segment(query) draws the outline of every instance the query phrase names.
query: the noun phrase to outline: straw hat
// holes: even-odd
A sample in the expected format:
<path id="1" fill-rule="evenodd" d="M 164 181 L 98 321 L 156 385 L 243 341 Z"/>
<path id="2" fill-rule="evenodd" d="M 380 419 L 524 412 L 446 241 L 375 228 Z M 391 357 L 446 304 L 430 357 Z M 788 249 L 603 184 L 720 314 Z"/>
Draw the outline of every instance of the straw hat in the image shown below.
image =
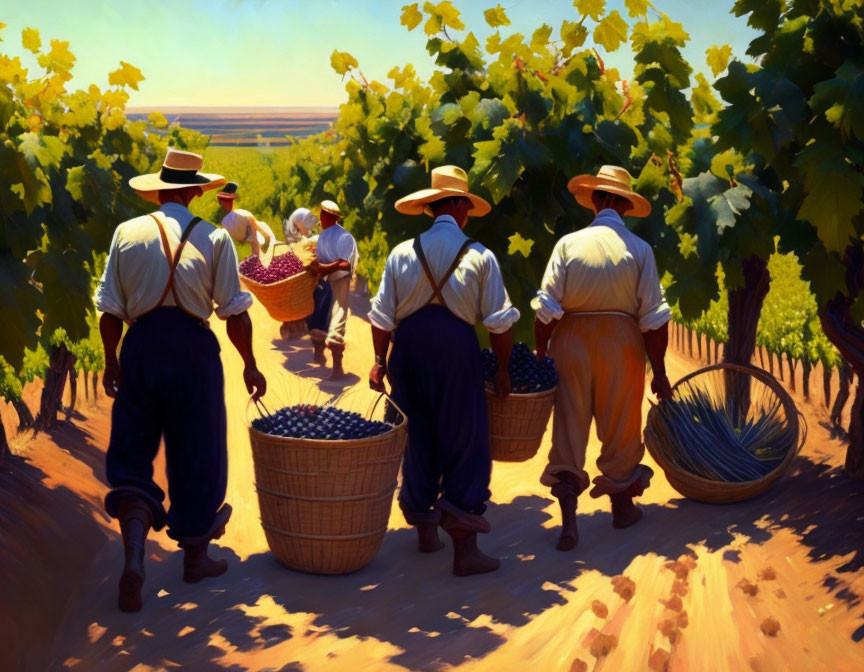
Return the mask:
<path id="1" fill-rule="evenodd" d="M 320 209 L 325 212 L 332 214 L 338 217 L 341 217 L 341 211 L 339 207 L 336 203 L 331 200 L 323 200 L 320 205 Z"/>
<path id="2" fill-rule="evenodd" d="M 471 200 L 472 208 L 467 215 L 478 217 L 486 215 L 491 209 L 490 204 L 484 199 L 469 192 L 467 175 L 464 170 L 456 166 L 444 166 L 431 170 L 431 188 L 421 190 L 408 195 L 396 201 L 395 208 L 398 212 L 409 215 L 431 214 L 428 204 L 447 198 L 456 197 L 463 197 Z"/>
<path id="3" fill-rule="evenodd" d="M 239 185 L 235 182 L 227 182 L 223 188 L 217 193 L 217 198 L 231 200 L 237 199 L 239 196 Z"/>
<path id="4" fill-rule="evenodd" d="M 568 190 L 573 194 L 580 205 L 596 212 L 596 209 L 592 201 L 592 194 L 596 191 L 608 192 L 625 198 L 630 201 L 633 207 L 623 214 L 633 217 L 647 217 L 651 212 L 651 205 L 649 201 L 634 191 L 630 187 L 632 178 L 628 171 L 621 167 L 606 165 L 601 167 L 596 176 L 590 175 L 580 175 L 571 179 L 568 184 Z"/>
<path id="5" fill-rule="evenodd" d="M 225 178 L 219 175 L 199 172 L 203 166 L 203 159 L 200 155 L 190 152 L 173 149 L 169 149 L 167 153 L 160 172 L 133 177 L 129 181 L 129 185 L 141 197 L 151 202 L 158 203 L 158 191 L 197 186 L 205 191 L 220 187 L 226 182 Z"/>

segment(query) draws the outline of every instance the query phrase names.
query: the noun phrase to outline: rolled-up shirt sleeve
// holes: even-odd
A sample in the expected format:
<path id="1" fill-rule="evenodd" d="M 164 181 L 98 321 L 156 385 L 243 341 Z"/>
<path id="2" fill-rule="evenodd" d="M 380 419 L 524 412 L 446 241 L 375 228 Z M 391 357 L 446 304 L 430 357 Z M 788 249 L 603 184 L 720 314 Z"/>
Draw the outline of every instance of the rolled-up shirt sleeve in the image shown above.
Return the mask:
<path id="1" fill-rule="evenodd" d="M 506 291 L 501 272 L 497 259 L 491 251 L 486 250 L 484 256 L 484 272 L 480 298 L 481 318 L 484 325 L 491 333 L 504 333 L 514 325 L 520 318 L 520 313 L 512 304 Z"/>
<path id="2" fill-rule="evenodd" d="M 120 234 L 120 227 L 116 228 L 113 236 L 105 268 L 94 293 L 94 303 L 97 310 L 104 313 L 108 313 L 124 320 L 128 320 L 127 303 L 120 279 L 119 272 L 119 257 L 118 242 Z"/>
<path id="3" fill-rule="evenodd" d="M 247 310 L 252 306 L 253 300 L 251 294 L 242 290 L 239 281 L 237 252 L 228 233 L 223 229 L 214 232 L 214 260 L 213 299 L 216 305 L 216 315 L 223 319 L 239 314 Z"/>
<path id="4" fill-rule="evenodd" d="M 370 322 L 376 327 L 385 331 L 393 331 L 396 327 L 396 291 L 393 270 L 393 256 L 391 255 L 386 262 L 380 286 L 376 295 L 371 302 L 371 309 L 368 315 Z"/>
<path id="5" fill-rule="evenodd" d="M 337 246 L 337 256 L 342 260 L 350 262 L 351 272 L 353 273 L 356 267 L 358 259 L 358 249 L 356 241 L 352 235 L 348 234 L 343 234 L 339 240 Z"/>
<path id="6" fill-rule="evenodd" d="M 646 252 L 645 258 L 641 270 L 637 288 L 638 312 L 638 319 L 640 330 L 644 332 L 656 330 L 671 320 L 671 311 L 665 298 L 663 290 L 660 284 L 655 259 L 650 247 Z"/>
<path id="7" fill-rule="evenodd" d="M 538 319 L 545 324 L 562 318 L 564 313 L 561 303 L 563 301 L 566 281 L 566 261 L 563 246 L 563 242 L 559 241 L 554 248 L 543 277 L 540 290 L 531 302 L 531 306 L 535 311 Z"/>

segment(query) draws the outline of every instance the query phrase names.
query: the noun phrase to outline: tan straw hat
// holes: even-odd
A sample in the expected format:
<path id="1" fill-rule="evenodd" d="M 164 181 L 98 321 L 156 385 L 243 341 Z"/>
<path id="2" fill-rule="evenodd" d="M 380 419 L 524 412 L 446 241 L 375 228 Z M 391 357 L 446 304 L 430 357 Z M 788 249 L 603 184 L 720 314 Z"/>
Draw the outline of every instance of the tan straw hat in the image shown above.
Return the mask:
<path id="1" fill-rule="evenodd" d="M 220 187 L 226 182 L 225 178 L 219 175 L 202 173 L 200 171 L 203 166 L 203 159 L 200 155 L 190 152 L 173 149 L 169 149 L 167 153 L 160 172 L 133 177 L 129 181 L 130 187 L 136 191 L 139 196 L 151 202 L 158 203 L 158 191 L 197 186 L 205 191 Z"/>
<path id="2" fill-rule="evenodd" d="M 626 198 L 633 205 L 632 209 L 624 213 L 626 216 L 637 217 L 645 217 L 651 213 L 651 205 L 649 201 L 634 191 L 630 187 L 632 178 L 629 172 L 621 167 L 606 165 L 601 167 L 596 176 L 590 175 L 580 175 L 571 179 L 568 184 L 568 190 L 573 194 L 580 205 L 596 212 L 596 209 L 592 201 L 592 194 L 596 191 L 608 192 Z"/>
<path id="3" fill-rule="evenodd" d="M 463 197 L 471 200 L 472 208 L 467 215 L 479 218 L 489 213 L 491 209 L 490 204 L 484 199 L 469 192 L 467 175 L 464 170 L 456 166 L 443 166 L 432 170 L 431 175 L 431 188 L 421 190 L 408 195 L 396 201 L 395 208 L 398 212 L 409 215 L 432 214 L 427 205 L 446 198 L 457 197 Z"/>
<path id="4" fill-rule="evenodd" d="M 334 201 L 330 200 L 323 200 L 320 205 L 320 209 L 325 212 L 332 214 L 338 217 L 341 217 L 341 211 L 338 205 Z"/>

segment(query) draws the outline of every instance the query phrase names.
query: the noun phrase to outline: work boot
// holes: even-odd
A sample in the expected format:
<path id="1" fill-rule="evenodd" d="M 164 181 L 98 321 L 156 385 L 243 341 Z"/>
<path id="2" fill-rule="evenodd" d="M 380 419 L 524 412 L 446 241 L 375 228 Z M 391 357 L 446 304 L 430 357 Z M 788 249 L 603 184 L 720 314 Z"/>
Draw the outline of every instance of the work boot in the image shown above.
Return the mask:
<path id="1" fill-rule="evenodd" d="M 313 352 L 313 361 L 317 364 L 322 367 L 326 365 L 325 347 L 325 342 L 312 338 Z"/>
<path id="2" fill-rule="evenodd" d="M 331 380 L 337 380 L 343 378 L 345 375 L 342 364 L 344 350 L 345 346 L 342 344 L 330 344 L 329 347 L 332 357 L 332 372 L 329 378 Z"/>
<path id="3" fill-rule="evenodd" d="M 496 571 L 500 566 L 500 561 L 483 553 L 477 546 L 477 532 L 490 532 L 492 526 L 480 515 L 447 509 L 442 510 L 441 526 L 451 537 L 453 541 L 454 551 L 453 574 L 457 576 L 468 576 Z"/>
<path id="4" fill-rule="evenodd" d="M 280 327 L 280 338 L 283 340 L 289 340 L 292 336 L 292 328 L 291 323 L 287 322 L 283 322 Z"/>
<path id="5" fill-rule="evenodd" d="M 582 490 L 579 486 L 579 482 L 577 476 L 571 472 L 559 472 L 554 475 L 560 481 L 551 487 L 551 492 L 559 501 L 562 517 L 562 530 L 556 548 L 560 551 L 569 551 L 576 547 L 579 541 L 576 514 L 578 497 Z"/>
<path id="6" fill-rule="evenodd" d="M 226 525 L 232 512 L 230 505 L 226 504 L 218 511 L 214 521 L 207 533 L 198 537 L 188 537 L 181 540 L 178 545 L 184 550 L 183 569 L 183 581 L 189 583 L 196 583 L 205 578 L 217 577 L 225 573 L 228 567 L 227 561 L 211 559 L 208 555 L 208 546 L 211 540 L 220 538 L 224 534 Z"/>
<path id="7" fill-rule="evenodd" d="M 119 518 L 124 547 L 125 559 L 123 572 L 119 581 L 119 591 L 118 606 L 122 612 L 138 612 L 142 607 L 142 589 L 145 578 L 144 563 L 145 548 L 147 535 L 152 525 L 152 517 L 148 507 L 138 499 L 131 498 L 122 500 L 119 506 Z"/>
<path id="8" fill-rule="evenodd" d="M 644 490 L 641 483 L 638 481 L 623 491 L 618 493 L 610 494 L 613 518 L 613 527 L 621 529 L 629 527 L 639 522 L 643 516 L 643 511 L 634 504 L 633 497 L 641 495 Z"/>
<path id="9" fill-rule="evenodd" d="M 432 553 L 444 548 L 445 544 L 440 539 L 438 533 L 438 523 L 425 522 L 427 523 L 419 523 L 415 525 L 418 533 L 418 550 L 422 553 Z"/>

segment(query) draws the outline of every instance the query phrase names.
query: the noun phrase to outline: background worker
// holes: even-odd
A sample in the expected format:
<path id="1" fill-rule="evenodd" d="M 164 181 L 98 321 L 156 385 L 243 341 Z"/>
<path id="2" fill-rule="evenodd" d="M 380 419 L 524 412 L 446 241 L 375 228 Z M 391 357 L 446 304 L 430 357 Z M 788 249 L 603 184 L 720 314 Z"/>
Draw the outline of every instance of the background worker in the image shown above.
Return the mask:
<path id="1" fill-rule="evenodd" d="M 332 304 L 332 291 L 329 284 L 320 276 L 318 282 L 313 292 L 313 299 L 315 307 L 313 314 L 304 319 L 283 323 L 280 329 L 280 334 L 283 339 L 300 338 L 308 331 L 318 330 L 325 333 L 329 326 Z M 310 245 L 314 250 L 317 243 L 318 218 L 309 209 L 300 207 L 294 210 L 289 217 L 283 221 L 283 230 L 285 242 L 291 244 Z M 316 362 L 322 365 L 326 363 L 322 349 Z"/>
<path id="2" fill-rule="evenodd" d="M 258 220 L 249 211 L 235 208 L 235 202 L 239 197 L 239 189 L 236 182 L 228 182 L 221 191 L 217 193 L 217 198 L 224 215 L 221 222 L 221 226 L 228 231 L 235 242 L 245 242 L 250 245 L 252 256 L 260 256 L 262 244 L 267 250 L 274 245 L 276 241 L 275 235 L 271 229 L 265 222 Z"/>

